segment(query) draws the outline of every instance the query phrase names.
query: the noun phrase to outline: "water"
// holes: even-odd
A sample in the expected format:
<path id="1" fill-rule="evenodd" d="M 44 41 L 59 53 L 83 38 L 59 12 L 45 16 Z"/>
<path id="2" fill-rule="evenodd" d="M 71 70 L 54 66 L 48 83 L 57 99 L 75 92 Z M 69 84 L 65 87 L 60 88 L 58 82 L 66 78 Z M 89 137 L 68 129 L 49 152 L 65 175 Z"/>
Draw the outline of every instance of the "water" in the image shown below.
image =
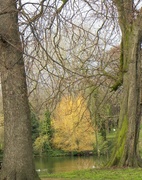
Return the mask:
<path id="1" fill-rule="evenodd" d="M 35 160 L 36 170 L 40 172 L 46 171 L 44 172 L 48 173 L 52 173 L 67 172 L 71 171 L 84 169 L 97 168 L 101 166 L 103 161 L 101 157 L 101 159 L 93 156 L 80 156 L 70 157 L 66 156 L 68 157 L 35 157 Z"/>

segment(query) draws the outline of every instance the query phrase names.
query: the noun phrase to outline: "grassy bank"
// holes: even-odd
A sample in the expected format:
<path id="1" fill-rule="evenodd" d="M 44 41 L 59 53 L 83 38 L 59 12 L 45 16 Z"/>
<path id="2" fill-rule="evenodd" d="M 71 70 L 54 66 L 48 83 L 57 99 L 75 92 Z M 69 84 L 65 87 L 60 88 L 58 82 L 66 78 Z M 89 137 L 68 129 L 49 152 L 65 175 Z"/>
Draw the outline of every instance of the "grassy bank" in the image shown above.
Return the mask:
<path id="1" fill-rule="evenodd" d="M 66 179 L 85 180 L 90 180 L 88 179 L 95 180 L 129 180 L 142 180 L 142 169 L 140 168 L 133 169 L 129 168 L 125 168 L 123 169 L 97 169 L 85 170 L 70 172 L 55 174 L 40 174 L 40 176 L 43 180 L 47 178 L 47 179 L 48 180 L 48 178 L 53 179 L 58 179 L 62 178 L 63 180 Z"/>

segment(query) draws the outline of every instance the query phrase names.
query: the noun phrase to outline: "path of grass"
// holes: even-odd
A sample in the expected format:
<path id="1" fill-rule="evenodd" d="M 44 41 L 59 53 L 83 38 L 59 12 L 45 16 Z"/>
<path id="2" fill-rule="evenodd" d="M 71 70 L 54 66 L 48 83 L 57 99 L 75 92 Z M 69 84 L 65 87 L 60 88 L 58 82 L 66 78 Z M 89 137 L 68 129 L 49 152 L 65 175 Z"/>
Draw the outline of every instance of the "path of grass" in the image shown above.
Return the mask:
<path id="1" fill-rule="evenodd" d="M 95 180 L 142 180 L 142 170 L 141 168 L 135 169 L 126 168 L 124 169 L 97 169 L 85 170 L 70 172 L 66 173 L 54 174 L 50 174 L 40 175 L 42 179 L 43 180 L 65 180 L 69 179 L 80 180 L 90 180 L 88 179 Z"/>

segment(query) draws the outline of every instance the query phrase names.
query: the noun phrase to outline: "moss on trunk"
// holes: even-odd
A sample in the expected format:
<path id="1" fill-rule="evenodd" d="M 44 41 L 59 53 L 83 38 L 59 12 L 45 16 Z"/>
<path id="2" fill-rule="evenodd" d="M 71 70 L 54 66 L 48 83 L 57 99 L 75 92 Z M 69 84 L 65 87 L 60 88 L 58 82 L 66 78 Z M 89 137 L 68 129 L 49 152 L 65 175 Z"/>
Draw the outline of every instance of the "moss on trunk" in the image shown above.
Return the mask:
<path id="1" fill-rule="evenodd" d="M 140 101 L 141 76 L 141 61 L 142 59 L 140 45 L 140 40 L 142 36 L 141 32 L 137 26 L 134 26 L 131 30 L 129 29 L 124 31 L 123 34 L 124 38 L 123 39 L 122 45 L 123 57 L 123 61 L 121 59 L 121 63 L 123 62 L 123 69 L 125 69 L 125 73 L 123 75 L 123 94 L 120 113 L 119 120 L 119 126 L 118 133 L 116 139 L 116 144 L 114 148 L 113 153 L 110 160 L 107 165 L 108 166 L 131 167 L 135 167 L 142 166 L 138 148 L 138 144 L 140 125 L 141 112 Z"/>

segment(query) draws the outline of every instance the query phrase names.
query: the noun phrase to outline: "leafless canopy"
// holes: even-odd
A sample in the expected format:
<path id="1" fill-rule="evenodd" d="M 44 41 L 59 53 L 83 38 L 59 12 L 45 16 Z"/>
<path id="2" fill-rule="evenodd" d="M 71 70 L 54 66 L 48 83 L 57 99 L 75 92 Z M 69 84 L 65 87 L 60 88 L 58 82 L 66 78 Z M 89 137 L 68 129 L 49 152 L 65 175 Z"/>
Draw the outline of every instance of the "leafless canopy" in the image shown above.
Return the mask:
<path id="1" fill-rule="evenodd" d="M 114 2 L 111 0 L 107 1 L 85 0 L 54 0 L 56 1 L 50 0 L 18 0 L 19 17 L 19 21 L 21 36 L 24 51 L 28 86 L 30 95 L 33 91 L 35 94 L 40 91 L 40 94 L 45 93 L 48 100 L 48 104 L 52 102 L 56 103 L 60 97 L 60 94 L 80 90 L 89 86 L 106 86 L 110 87 L 116 80 L 119 72 L 119 47 L 121 36 L 120 29 L 118 23 L 118 16 Z M 139 9 L 140 1 L 135 1 L 135 9 Z"/>

